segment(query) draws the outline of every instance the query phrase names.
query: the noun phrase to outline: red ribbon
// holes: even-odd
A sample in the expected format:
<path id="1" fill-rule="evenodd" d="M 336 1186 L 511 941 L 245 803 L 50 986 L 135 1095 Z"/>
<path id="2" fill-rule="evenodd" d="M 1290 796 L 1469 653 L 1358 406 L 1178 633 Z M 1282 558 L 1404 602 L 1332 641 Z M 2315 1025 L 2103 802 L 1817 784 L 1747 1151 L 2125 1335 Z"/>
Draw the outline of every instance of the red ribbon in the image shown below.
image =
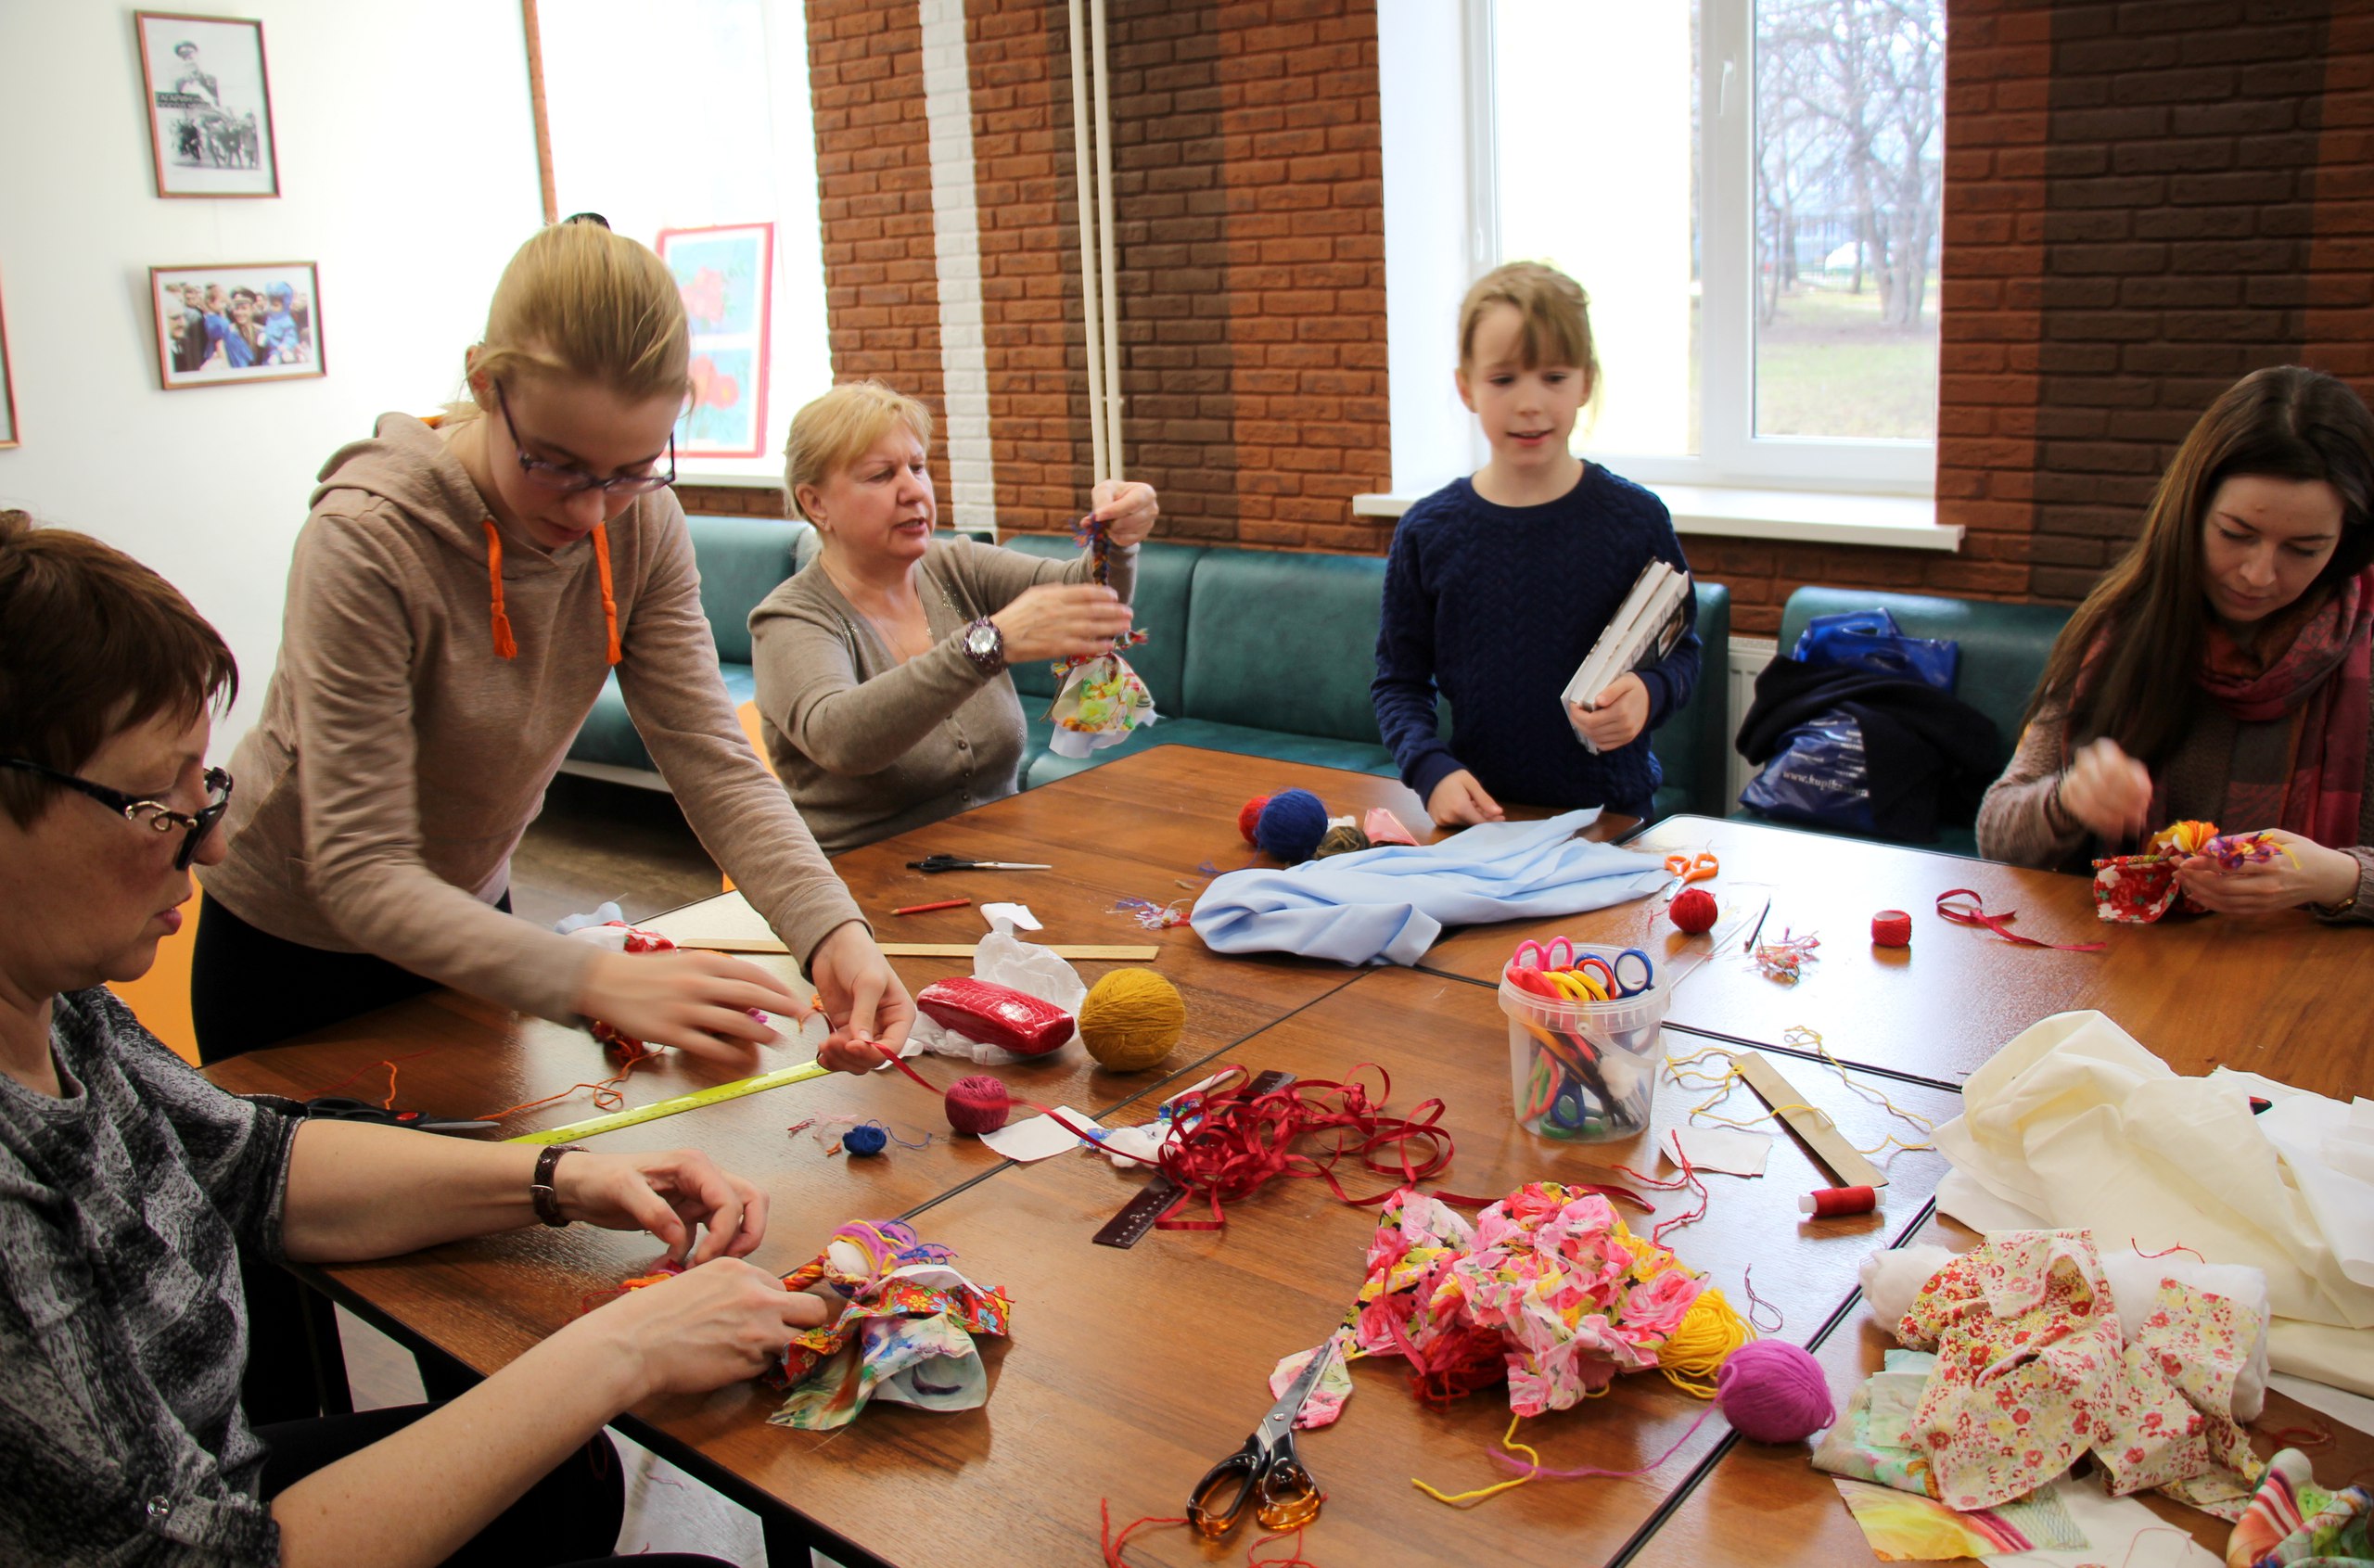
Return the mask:
<path id="1" fill-rule="evenodd" d="M 2103 950 L 2107 944 L 2100 941 L 2083 944 L 2052 942 L 2032 937 L 2008 929 L 2009 923 L 2018 917 L 2015 910 L 1993 916 L 1985 911 L 1981 895 L 1973 889 L 1962 888 L 1946 891 L 1937 896 L 1936 911 L 1941 919 L 1959 925 L 1987 928 L 2006 941 L 2017 945 L 2064 951 L 2092 952 Z M 1971 901 L 1968 907 L 1948 907 L 1947 899 L 1966 898 Z"/>

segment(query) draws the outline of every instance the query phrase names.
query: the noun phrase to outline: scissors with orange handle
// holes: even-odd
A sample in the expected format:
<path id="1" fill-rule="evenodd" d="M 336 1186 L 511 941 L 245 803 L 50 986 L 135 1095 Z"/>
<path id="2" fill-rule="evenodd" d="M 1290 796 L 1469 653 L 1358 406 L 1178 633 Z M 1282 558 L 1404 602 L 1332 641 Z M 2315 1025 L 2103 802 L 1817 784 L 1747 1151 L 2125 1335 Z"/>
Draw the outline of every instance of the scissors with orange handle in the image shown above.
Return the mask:
<path id="1" fill-rule="evenodd" d="M 1207 1538 L 1217 1539 L 1231 1532 L 1248 1510 L 1263 1528 L 1279 1532 L 1301 1528 L 1317 1516 L 1325 1497 L 1296 1454 L 1292 1432 L 1295 1418 L 1337 1351 L 1333 1336 L 1316 1352 L 1239 1450 L 1214 1465 L 1194 1490 L 1186 1510 L 1197 1531 Z"/>
<path id="2" fill-rule="evenodd" d="M 1685 853 L 1676 853 L 1666 858 L 1665 868 L 1675 880 L 1663 890 L 1666 897 L 1671 899 L 1684 886 L 1712 878 L 1720 873 L 1718 859 L 1710 852 L 1702 852 L 1693 857 Z"/>

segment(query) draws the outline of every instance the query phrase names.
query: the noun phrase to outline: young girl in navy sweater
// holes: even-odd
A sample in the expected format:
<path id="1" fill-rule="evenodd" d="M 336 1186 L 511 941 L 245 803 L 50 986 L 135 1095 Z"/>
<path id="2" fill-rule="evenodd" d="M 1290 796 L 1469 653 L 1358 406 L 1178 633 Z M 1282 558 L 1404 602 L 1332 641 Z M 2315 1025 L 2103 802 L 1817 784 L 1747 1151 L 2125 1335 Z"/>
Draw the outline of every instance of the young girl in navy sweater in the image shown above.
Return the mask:
<path id="1" fill-rule="evenodd" d="M 1570 278 L 1548 266 L 1520 261 L 1496 269 L 1474 285 L 1461 308 L 1459 393 L 1480 421 L 1492 453 L 1487 465 L 1415 504 L 1401 518 L 1390 552 L 1372 695 L 1382 735 L 1436 824 L 1446 827 L 1502 819 L 1501 798 L 1556 808 L 1592 806 L 1647 819 L 1662 775 L 1647 735 L 1692 693 L 1700 669 L 1694 596 L 1683 601 L 1690 627 L 1663 658 L 1619 677 L 1587 708 L 1564 703 L 1563 690 L 1653 556 L 1688 570 L 1666 506 L 1650 492 L 1569 452 L 1574 424 L 1600 381 L 1584 291 Z M 1449 699 L 1454 728 L 1448 745 L 1437 735 L 1436 692 Z"/>

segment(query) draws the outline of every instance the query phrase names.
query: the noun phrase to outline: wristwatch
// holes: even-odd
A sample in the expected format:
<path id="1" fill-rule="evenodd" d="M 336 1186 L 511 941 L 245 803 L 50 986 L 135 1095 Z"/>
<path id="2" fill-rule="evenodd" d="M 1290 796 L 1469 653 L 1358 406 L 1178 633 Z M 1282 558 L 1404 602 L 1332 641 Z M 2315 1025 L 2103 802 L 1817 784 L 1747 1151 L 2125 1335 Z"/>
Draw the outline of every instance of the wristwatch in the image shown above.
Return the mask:
<path id="1" fill-rule="evenodd" d="M 530 1192 L 534 1211 L 543 1225 L 555 1228 L 565 1228 L 569 1222 L 561 1213 L 553 1177 L 559 1158 L 568 1153 L 583 1151 L 581 1145 L 564 1144 L 545 1148 L 540 1153 L 534 1169 Z"/>
<path id="2" fill-rule="evenodd" d="M 1002 631 L 992 620 L 983 618 L 971 622 L 962 634 L 962 648 L 968 659 L 986 675 L 994 676 L 1005 669 L 1004 650 Z"/>

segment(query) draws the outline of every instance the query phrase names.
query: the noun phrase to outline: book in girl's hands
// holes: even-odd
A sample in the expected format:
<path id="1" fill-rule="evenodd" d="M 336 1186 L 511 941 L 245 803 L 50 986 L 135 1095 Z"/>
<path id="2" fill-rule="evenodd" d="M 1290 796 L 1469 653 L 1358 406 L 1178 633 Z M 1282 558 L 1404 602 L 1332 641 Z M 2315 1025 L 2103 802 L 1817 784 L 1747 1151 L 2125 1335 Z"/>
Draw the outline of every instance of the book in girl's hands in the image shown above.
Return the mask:
<path id="1" fill-rule="evenodd" d="M 1605 628 L 1563 694 L 1564 700 L 1589 712 L 1606 687 L 1644 662 L 1661 659 L 1669 653 L 1686 629 L 1685 604 L 1691 590 L 1690 575 L 1662 560 L 1653 559 L 1641 573 L 1617 612 Z M 1598 748 L 1578 731 L 1576 735 L 1595 753 Z"/>

